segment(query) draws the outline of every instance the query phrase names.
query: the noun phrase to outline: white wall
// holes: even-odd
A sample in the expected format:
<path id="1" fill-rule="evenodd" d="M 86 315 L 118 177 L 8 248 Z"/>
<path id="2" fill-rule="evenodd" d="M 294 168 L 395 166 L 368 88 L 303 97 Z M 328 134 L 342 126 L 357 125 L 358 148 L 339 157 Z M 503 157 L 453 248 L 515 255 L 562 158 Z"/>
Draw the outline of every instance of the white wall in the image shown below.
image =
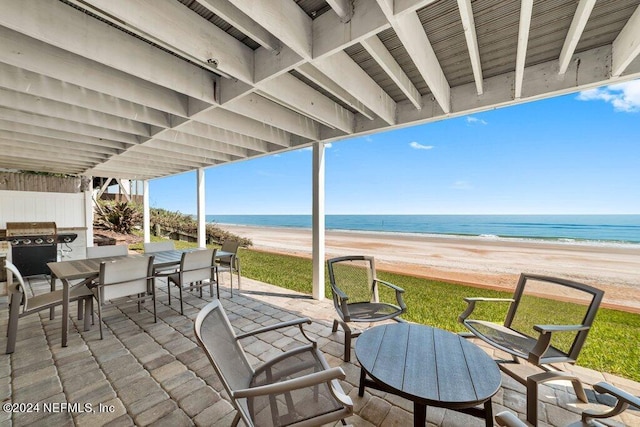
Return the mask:
<path id="1" fill-rule="evenodd" d="M 54 221 L 58 228 L 86 227 L 85 204 L 84 193 L 60 193 L 0 190 L 0 229 L 6 228 L 6 222 L 47 222 Z"/>

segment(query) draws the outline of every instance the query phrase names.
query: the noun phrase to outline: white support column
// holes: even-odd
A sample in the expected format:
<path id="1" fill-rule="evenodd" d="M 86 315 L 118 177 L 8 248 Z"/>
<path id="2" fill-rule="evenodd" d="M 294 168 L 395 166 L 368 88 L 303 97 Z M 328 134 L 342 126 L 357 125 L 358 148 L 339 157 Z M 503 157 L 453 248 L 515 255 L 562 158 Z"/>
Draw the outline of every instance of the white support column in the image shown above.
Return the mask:
<path id="1" fill-rule="evenodd" d="M 197 229 L 198 230 L 197 234 L 198 244 L 200 248 L 206 248 L 206 225 L 205 202 L 205 173 L 204 168 L 199 168 L 197 171 L 197 220 L 198 224 Z"/>
<path id="2" fill-rule="evenodd" d="M 93 177 L 87 177 L 88 183 L 84 191 L 85 216 L 86 234 L 86 246 L 89 247 L 93 246 L 94 235 L 93 234 L 93 216 L 94 212 L 93 199 Z"/>
<path id="3" fill-rule="evenodd" d="M 325 269 L 324 265 L 325 261 L 325 171 L 324 156 L 325 148 L 323 143 L 317 142 L 313 144 L 312 181 L 312 243 L 313 285 L 313 298 L 319 300 L 323 300 L 325 296 Z"/>
<path id="4" fill-rule="evenodd" d="M 149 194 L 149 181 L 144 179 L 143 184 L 143 226 L 144 242 L 150 242 L 150 217 Z"/>

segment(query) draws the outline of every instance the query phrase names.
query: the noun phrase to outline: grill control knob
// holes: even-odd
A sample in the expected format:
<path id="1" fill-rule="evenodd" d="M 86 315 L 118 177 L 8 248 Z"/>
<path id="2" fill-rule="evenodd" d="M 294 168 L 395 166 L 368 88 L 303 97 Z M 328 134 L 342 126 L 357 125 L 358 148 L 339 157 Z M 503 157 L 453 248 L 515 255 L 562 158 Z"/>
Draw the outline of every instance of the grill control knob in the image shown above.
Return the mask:
<path id="1" fill-rule="evenodd" d="M 43 239 L 39 238 L 35 240 L 35 244 L 41 244 L 43 243 Z"/>
<path id="2" fill-rule="evenodd" d="M 46 242 L 49 243 L 49 244 L 54 242 L 54 239 L 50 237 L 46 239 Z"/>
<path id="3" fill-rule="evenodd" d="M 18 239 L 16 239 L 11 242 L 13 246 L 14 245 L 15 246 L 20 244 L 20 240 Z"/>
<path id="4" fill-rule="evenodd" d="M 23 239 L 22 242 L 24 245 L 27 245 L 31 244 L 31 240 L 29 239 Z"/>
<path id="5" fill-rule="evenodd" d="M 69 243 L 73 240 L 69 237 L 64 237 L 63 240 L 65 243 Z"/>

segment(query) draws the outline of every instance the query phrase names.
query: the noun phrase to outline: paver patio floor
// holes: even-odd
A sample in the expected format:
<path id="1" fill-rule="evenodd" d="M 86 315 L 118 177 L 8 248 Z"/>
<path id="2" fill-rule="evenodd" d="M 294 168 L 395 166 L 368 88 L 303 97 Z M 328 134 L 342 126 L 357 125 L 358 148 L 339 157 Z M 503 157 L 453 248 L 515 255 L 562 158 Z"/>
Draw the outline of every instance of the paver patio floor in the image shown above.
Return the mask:
<path id="1" fill-rule="evenodd" d="M 0 355 L 0 395 L 3 403 L 40 403 L 37 411 L 16 413 L 0 412 L 0 425 L 15 426 L 35 425 L 76 426 L 120 425 L 229 426 L 235 413 L 218 378 L 205 355 L 195 342 L 193 320 L 199 311 L 211 298 L 205 288 L 202 300 L 196 292 L 186 294 L 184 315 L 179 314 L 179 299 L 172 298 L 172 306 L 167 305 L 166 284 L 159 283 L 158 322 L 154 324 L 150 300 L 139 314 L 135 306 L 109 307 L 103 312 L 105 339 L 100 341 L 97 323 L 89 332 L 82 332 L 82 322 L 75 320 L 75 304 L 70 310 L 74 317 L 71 323 L 68 348 L 60 347 L 61 334 L 60 307 L 56 319 L 49 320 L 47 311 L 20 319 L 16 351 L 11 355 Z M 368 389 L 362 398 L 356 396 L 360 370 L 354 356 L 351 363 L 341 361 L 343 333 L 331 333 L 334 310 L 331 300 L 317 301 L 309 297 L 243 277 L 243 291 L 239 294 L 235 288 L 231 298 L 228 287 L 221 286 L 221 299 L 233 326 L 238 330 L 246 331 L 297 317 L 310 317 L 314 323 L 306 328 L 316 338 L 330 365 L 342 367 L 348 377 L 341 384 L 354 401 L 354 415 L 346 421 L 355 426 L 412 426 L 412 402 L 393 395 Z M 539 411 L 540 425 L 562 425 L 578 420 L 581 409 L 603 405 L 579 403 L 568 385 L 541 386 Z M 298 339 L 303 340 L 296 327 L 242 340 L 251 362 L 257 363 L 295 345 Z M 493 400 L 494 414 L 508 408 L 524 417 L 526 402 L 524 387 L 503 374 L 503 385 Z M 484 421 L 452 411 L 428 407 L 426 424 L 438 426 L 463 426 L 484 425 Z M 586 384 L 608 381 L 636 395 L 640 394 L 640 384 L 614 376 L 576 367 Z M 618 421 L 630 426 L 640 425 L 640 411 L 628 410 Z M 0 301 L 0 330 L 6 331 L 8 309 L 5 296 Z M 40 278 L 29 281 L 35 293 L 48 291 L 48 283 Z M 6 339 L 4 331 L 0 340 L 0 349 L 4 351 Z M 595 395 L 589 387 L 588 394 L 595 402 Z"/>

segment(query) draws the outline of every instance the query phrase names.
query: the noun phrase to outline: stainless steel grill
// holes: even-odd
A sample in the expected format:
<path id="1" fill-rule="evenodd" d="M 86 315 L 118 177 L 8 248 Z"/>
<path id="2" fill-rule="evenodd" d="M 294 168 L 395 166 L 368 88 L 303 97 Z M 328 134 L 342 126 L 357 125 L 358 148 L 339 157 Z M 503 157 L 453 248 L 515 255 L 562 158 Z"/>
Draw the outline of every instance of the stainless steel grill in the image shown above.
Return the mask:
<path id="1" fill-rule="evenodd" d="M 6 227 L 6 239 L 12 244 L 12 259 L 14 263 L 23 276 L 29 276 L 43 274 L 50 274 L 50 271 L 46 264 L 57 260 L 57 228 L 55 222 L 7 222 Z"/>

